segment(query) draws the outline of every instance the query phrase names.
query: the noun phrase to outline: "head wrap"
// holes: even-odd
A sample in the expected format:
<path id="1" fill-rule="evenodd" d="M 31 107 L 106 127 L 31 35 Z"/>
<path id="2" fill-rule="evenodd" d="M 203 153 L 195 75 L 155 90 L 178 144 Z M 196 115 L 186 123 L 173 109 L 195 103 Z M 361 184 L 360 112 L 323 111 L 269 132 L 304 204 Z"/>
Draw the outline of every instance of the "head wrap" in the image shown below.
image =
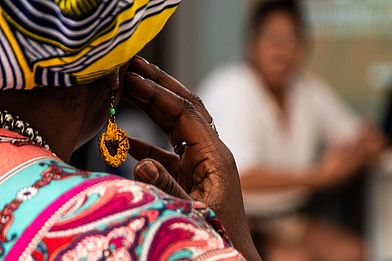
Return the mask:
<path id="1" fill-rule="evenodd" d="M 0 90 L 15 89 L 22 89 L 27 90 L 39 86 L 62 86 L 67 87 L 91 82 L 109 73 L 126 62 L 137 53 L 151 40 L 155 37 L 175 10 L 181 0 L 16 0 L 0 0 Z"/>

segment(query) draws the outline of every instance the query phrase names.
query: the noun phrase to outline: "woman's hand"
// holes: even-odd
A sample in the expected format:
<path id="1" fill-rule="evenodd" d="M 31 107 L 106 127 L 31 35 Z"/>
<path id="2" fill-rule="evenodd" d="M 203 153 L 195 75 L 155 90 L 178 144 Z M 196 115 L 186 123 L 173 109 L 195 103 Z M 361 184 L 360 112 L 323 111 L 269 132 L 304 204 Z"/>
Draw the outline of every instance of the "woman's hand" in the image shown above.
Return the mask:
<path id="1" fill-rule="evenodd" d="M 154 65 L 150 64 L 140 57 L 136 57 L 130 64 L 131 73 L 125 73 L 124 80 L 123 98 L 145 111 L 152 120 L 162 129 L 166 132 L 171 143 L 179 155 L 157 148 L 130 138 L 131 146 L 130 154 L 138 160 L 143 160 L 135 169 L 135 176 L 144 181 L 154 184 L 168 192 L 184 198 L 190 197 L 194 200 L 205 202 L 216 213 L 225 227 L 236 248 L 252 261 L 260 259 L 251 239 L 244 210 L 238 172 L 232 154 L 219 138 L 212 124 L 212 119 L 199 98 L 192 93 L 180 83 Z"/>
<path id="2" fill-rule="evenodd" d="M 355 140 L 348 143 L 339 144 L 329 148 L 325 151 L 324 155 L 319 165 L 314 171 L 317 175 L 312 175 L 310 179 L 308 180 L 313 187 L 320 188 L 325 188 L 334 186 L 345 182 L 351 179 L 354 175 L 358 174 L 360 169 L 364 167 L 372 167 L 377 163 L 379 158 L 386 147 L 387 143 L 380 131 L 371 123 L 366 123 L 362 128 L 360 136 Z"/>
<path id="3" fill-rule="evenodd" d="M 307 175 L 305 183 L 317 189 L 323 189 L 333 187 L 340 184 L 346 182 L 355 176 L 362 165 L 363 161 L 364 155 L 363 151 L 358 149 L 358 144 L 352 143 L 348 143 L 344 144 L 336 145 L 327 149 L 324 153 L 323 157 L 318 165 L 313 171 L 312 175 Z"/>

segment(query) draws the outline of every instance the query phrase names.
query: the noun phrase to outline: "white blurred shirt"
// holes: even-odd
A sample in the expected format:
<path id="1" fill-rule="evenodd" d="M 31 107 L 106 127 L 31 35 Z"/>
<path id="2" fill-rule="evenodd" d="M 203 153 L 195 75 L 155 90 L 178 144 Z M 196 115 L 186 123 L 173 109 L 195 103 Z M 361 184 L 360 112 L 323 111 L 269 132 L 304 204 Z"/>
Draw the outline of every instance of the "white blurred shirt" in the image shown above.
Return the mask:
<path id="1" fill-rule="evenodd" d="M 310 167 L 314 162 L 320 145 L 324 142 L 328 144 L 344 141 L 357 137 L 360 123 L 353 113 L 349 111 L 325 83 L 311 74 L 306 72 L 301 74 L 293 81 L 287 94 L 286 100 L 288 125 L 281 127 L 280 110 L 253 70 L 247 64 L 239 63 L 220 68 L 207 78 L 202 85 L 199 93 L 207 108 L 213 117 L 221 138 L 234 154 L 240 173 L 245 169 L 259 165 L 268 167 L 301 168 Z M 304 189 L 286 189 L 248 193 L 244 195 L 245 207 L 250 214 L 267 215 L 290 211 L 303 205 L 308 197 L 308 190 Z"/>

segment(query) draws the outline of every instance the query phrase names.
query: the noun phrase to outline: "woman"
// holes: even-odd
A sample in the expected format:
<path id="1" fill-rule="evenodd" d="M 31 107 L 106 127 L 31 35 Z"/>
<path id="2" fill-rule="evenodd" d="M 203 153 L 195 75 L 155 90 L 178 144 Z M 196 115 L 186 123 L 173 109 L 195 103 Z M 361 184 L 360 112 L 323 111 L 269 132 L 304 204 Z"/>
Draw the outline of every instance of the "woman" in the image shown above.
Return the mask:
<path id="1" fill-rule="evenodd" d="M 156 35 L 180 1 L 137 0 L 133 1 L 57 1 L 1 1 L 0 6 L 0 177 L 0 260 L 175 260 L 182 259 L 215 260 L 260 260 L 250 238 L 243 207 L 238 175 L 231 153 L 218 138 L 208 113 L 200 101 L 182 85 L 153 65 L 138 57 L 131 59 L 142 47 Z M 117 157 L 123 143 L 129 141 L 130 153 L 140 161 L 135 169 L 135 177 L 139 180 L 155 185 L 181 199 L 170 196 L 150 185 L 122 179 L 106 174 L 78 170 L 67 164 L 74 150 L 92 138 L 108 119 L 108 108 L 110 113 L 109 123 L 114 123 L 114 106 L 121 98 L 143 109 L 167 134 L 179 156 L 130 138 L 115 140 L 103 136 L 102 150 L 108 149 L 109 157 Z M 214 214 L 207 206 L 216 212 L 227 231 L 227 236 Z"/>

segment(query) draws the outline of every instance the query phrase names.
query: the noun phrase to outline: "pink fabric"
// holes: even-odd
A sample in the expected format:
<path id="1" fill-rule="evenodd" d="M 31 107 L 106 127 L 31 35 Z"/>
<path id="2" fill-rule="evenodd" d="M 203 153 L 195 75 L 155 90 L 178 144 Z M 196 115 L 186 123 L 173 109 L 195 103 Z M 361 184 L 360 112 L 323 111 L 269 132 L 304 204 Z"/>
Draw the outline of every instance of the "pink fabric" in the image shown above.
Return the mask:
<path id="1" fill-rule="evenodd" d="M 52 203 L 48 208 L 39 215 L 36 219 L 25 231 L 17 241 L 15 245 L 11 250 L 4 260 L 5 261 L 15 261 L 21 255 L 28 245 L 29 243 L 37 233 L 45 224 L 56 211 L 60 208 L 73 197 L 87 188 L 104 181 L 111 180 L 119 179 L 119 177 L 113 176 L 105 176 L 105 177 L 89 180 L 83 183 L 64 194 L 59 198 Z"/>

